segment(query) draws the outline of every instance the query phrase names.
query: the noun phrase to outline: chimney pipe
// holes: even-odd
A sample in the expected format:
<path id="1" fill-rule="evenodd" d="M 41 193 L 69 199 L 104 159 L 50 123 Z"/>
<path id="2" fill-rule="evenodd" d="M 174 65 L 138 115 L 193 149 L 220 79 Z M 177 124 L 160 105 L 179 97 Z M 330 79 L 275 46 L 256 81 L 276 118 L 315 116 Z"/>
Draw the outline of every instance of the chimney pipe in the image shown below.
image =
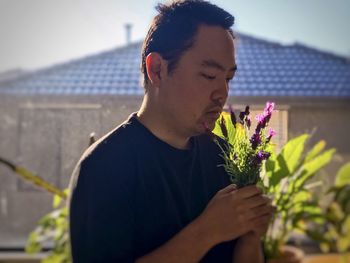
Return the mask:
<path id="1" fill-rule="evenodd" d="M 126 25 L 125 23 L 126 37 L 126 43 L 128 46 L 131 42 L 131 33 L 132 25 L 131 23 L 127 23 Z"/>

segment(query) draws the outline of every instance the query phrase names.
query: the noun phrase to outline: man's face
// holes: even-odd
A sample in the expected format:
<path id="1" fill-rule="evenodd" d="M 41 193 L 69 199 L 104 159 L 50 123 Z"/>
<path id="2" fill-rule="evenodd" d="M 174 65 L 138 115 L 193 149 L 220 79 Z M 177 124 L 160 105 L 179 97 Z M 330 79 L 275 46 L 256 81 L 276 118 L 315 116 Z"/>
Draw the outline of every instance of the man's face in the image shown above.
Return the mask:
<path id="1" fill-rule="evenodd" d="M 226 101 L 229 89 L 228 84 L 229 80 L 233 78 L 236 68 L 234 50 L 233 38 L 227 31 L 220 27 L 202 25 L 199 28 L 194 41 L 194 45 L 182 55 L 175 70 L 161 79 L 161 85 L 165 88 L 161 88 L 159 92 L 162 109 L 169 118 L 168 120 L 176 131 L 181 133 L 185 136 L 193 136 L 204 132 L 206 125 L 209 129 L 213 129 L 216 120 L 219 116 Z"/>

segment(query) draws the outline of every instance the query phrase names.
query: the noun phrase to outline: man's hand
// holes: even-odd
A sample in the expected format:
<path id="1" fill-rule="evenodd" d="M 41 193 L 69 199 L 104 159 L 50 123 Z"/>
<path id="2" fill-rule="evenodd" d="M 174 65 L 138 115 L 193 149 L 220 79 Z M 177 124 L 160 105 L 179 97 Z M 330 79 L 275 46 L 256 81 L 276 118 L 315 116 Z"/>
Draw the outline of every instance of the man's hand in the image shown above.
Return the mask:
<path id="1" fill-rule="evenodd" d="M 262 219 L 261 222 L 254 227 L 253 232 L 254 234 L 260 238 L 266 234 L 269 226 L 269 224 L 276 210 L 276 207 L 272 205 L 271 206 L 271 201 L 273 201 L 266 196 L 267 199 L 270 200 L 268 206 L 272 207 L 271 208 L 270 212 L 265 215 Z"/>
<path id="2" fill-rule="evenodd" d="M 261 189 L 255 186 L 249 186 L 237 190 L 234 185 L 230 185 L 225 188 L 217 192 L 217 193 L 208 204 L 206 208 L 203 212 L 197 219 L 210 238 L 214 245 L 226 241 L 233 240 L 250 232 L 254 232 L 257 235 L 261 236 L 266 230 L 270 219 L 274 210 L 269 198 L 263 195 Z"/>

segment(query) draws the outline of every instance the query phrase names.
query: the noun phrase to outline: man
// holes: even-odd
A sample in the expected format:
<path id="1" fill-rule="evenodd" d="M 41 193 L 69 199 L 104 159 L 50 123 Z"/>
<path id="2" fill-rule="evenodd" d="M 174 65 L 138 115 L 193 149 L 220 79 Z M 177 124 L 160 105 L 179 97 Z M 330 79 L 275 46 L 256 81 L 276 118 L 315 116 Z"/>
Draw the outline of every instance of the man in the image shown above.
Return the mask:
<path id="1" fill-rule="evenodd" d="M 264 262 L 260 239 L 266 230 L 273 209 L 269 201 L 256 186 L 250 186 L 237 190 L 229 181 L 229 177 L 219 165 L 223 163 L 219 149 L 206 133 L 206 127 L 213 128 L 228 96 L 229 84 L 237 68 L 235 63 L 233 34 L 230 28 L 234 19 L 229 13 L 210 3 L 198 0 L 189 0 L 157 6 L 159 14 L 155 17 L 144 42 L 142 53 L 142 65 L 145 93 L 143 102 L 138 112 L 131 115 L 128 120 L 95 143 L 81 158 L 72 176 L 70 214 L 72 254 L 75 262 L 224 262 L 255 263 Z"/>

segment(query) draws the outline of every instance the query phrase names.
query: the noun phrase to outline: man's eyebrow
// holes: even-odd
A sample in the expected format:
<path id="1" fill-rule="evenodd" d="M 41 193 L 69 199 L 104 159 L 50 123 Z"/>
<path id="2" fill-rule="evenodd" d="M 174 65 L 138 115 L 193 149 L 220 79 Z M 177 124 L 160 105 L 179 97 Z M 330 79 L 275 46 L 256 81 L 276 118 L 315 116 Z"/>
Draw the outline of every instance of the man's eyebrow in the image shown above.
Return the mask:
<path id="1" fill-rule="evenodd" d="M 214 60 L 210 59 L 211 60 L 206 60 L 202 61 L 201 66 L 206 67 L 216 68 L 217 69 L 221 71 L 225 71 L 224 65 L 223 67 L 220 63 L 219 63 Z M 237 66 L 236 63 L 231 69 L 230 67 L 229 71 L 235 71 L 237 70 Z"/>

